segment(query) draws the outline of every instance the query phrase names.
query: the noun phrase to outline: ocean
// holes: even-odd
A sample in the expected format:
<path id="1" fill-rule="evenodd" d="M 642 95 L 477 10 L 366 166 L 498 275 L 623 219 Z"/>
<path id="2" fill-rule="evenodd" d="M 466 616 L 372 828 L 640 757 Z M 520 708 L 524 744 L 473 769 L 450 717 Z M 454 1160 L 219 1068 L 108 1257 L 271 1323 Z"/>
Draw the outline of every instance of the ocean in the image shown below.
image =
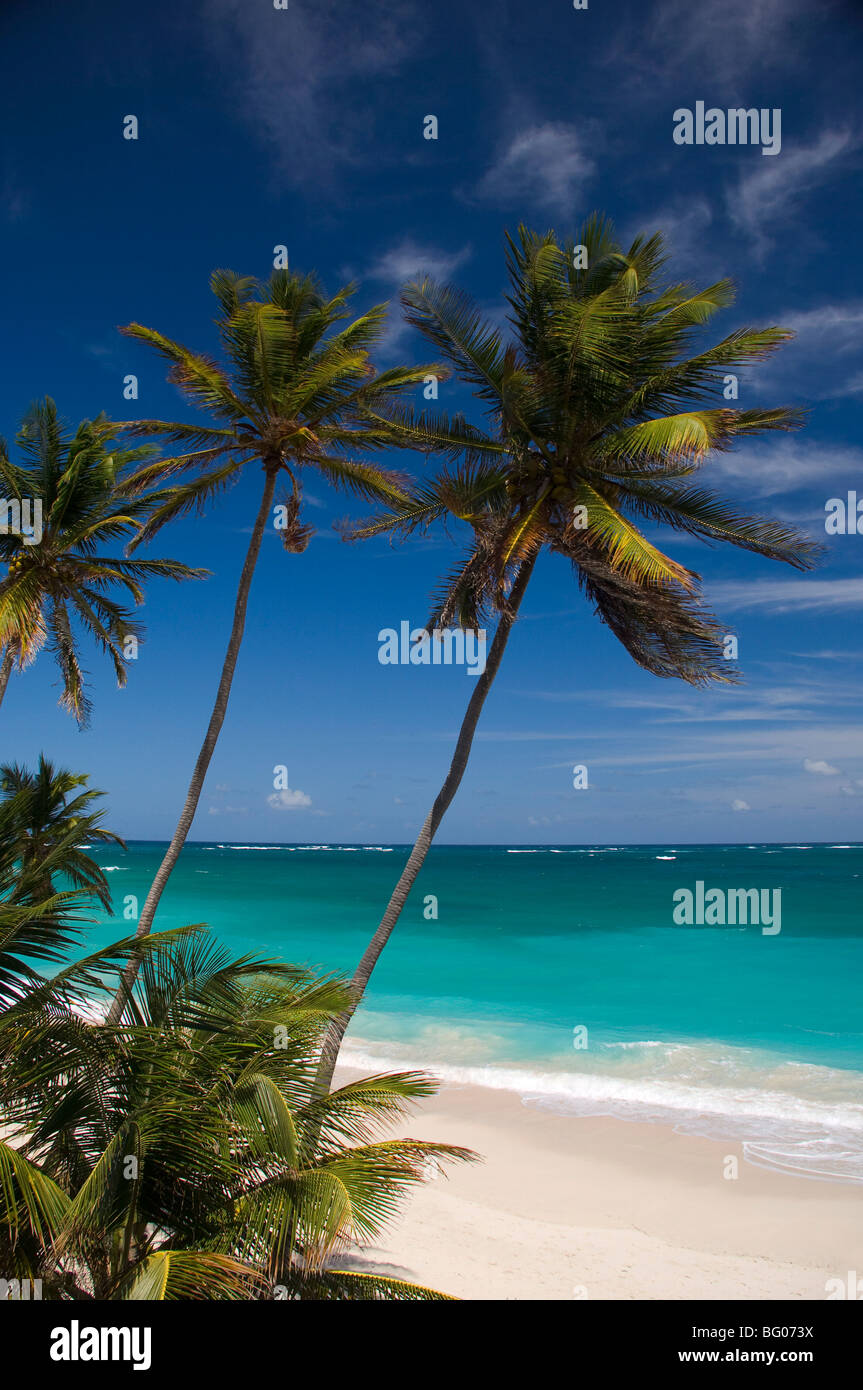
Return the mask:
<path id="1" fill-rule="evenodd" d="M 474 1084 L 511 1090 L 525 1102 L 575 1116 L 608 1116 L 670 1123 L 686 1133 L 740 1141 L 747 1161 L 825 1181 L 863 1182 L 863 846 L 858 844 L 434 847 L 427 860 L 346 1039 L 345 1058 L 373 1070 L 423 1066 L 451 1084 Z M 159 909 L 158 928 L 203 921 L 232 949 L 350 974 L 377 923 L 409 850 L 407 846 L 193 844 L 186 846 Z M 114 913 L 87 932 L 88 949 L 129 933 L 133 924 L 122 915 L 143 902 L 164 845 L 131 842 L 125 852 L 109 847 L 92 850 L 114 888 Z M 752 925 L 756 895 L 750 895 L 746 920 L 732 890 L 755 890 L 762 917 Z M 687 918 L 685 889 L 694 905 Z"/>

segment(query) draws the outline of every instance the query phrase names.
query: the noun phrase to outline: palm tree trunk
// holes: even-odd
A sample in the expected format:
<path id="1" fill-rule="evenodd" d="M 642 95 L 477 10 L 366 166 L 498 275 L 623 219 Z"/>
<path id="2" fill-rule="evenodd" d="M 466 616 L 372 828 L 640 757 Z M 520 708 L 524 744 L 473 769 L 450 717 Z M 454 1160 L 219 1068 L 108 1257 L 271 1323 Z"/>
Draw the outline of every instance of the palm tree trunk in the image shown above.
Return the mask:
<path id="1" fill-rule="evenodd" d="M 511 592 L 508 610 L 499 620 L 485 668 L 474 689 L 461 726 L 449 771 L 423 826 L 378 927 L 363 955 L 350 984 L 351 1003 L 349 1008 L 330 1023 L 323 1045 L 315 1083 L 316 1094 L 323 1095 L 329 1090 L 344 1033 L 360 1001 L 377 962 L 399 918 L 410 891 L 427 855 L 440 824 L 456 794 L 467 766 L 475 733 L 485 701 L 495 678 L 536 559 L 536 551 L 521 567 Z"/>
<path id="2" fill-rule="evenodd" d="M 160 899 L 178 858 L 193 821 L 207 773 L 224 720 L 243 635 L 249 592 L 274 494 L 278 469 L 269 462 L 265 464 L 265 487 L 248 548 L 237 591 L 232 628 L 215 701 L 206 734 L 194 768 L 184 805 L 171 842 L 154 878 L 140 916 L 135 936 L 139 938 L 149 934 Z M 126 966 L 120 986 L 106 1018 L 108 1024 L 117 1024 L 140 966 L 140 956 L 131 956 Z"/>
<path id="3" fill-rule="evenodd" d="M 8 643 L 3 653 L 2 662 L 0 662 L 0 705 L 5 695 L 14 660 L 14 655 L 12 644 Z"/>

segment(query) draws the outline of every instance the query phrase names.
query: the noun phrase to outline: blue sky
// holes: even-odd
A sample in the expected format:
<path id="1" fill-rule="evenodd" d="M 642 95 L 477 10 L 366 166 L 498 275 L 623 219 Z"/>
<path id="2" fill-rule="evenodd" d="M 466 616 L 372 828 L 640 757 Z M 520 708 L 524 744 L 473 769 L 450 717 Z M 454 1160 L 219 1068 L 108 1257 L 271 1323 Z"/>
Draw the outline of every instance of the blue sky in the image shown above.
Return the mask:
<path id="1" fill-rule="evenodd" d="M 789 325 L 798 338 L 765 368 L 741 381 L 740 405 L 803 404 L 812 412 L 804 432 L 749 445 L 708 465 L 707 477 L 741 502 L 793 521 L 826 541 L 825 561 L 814 575 L 673 540 L 669 550 L 704 575 L 707 597 L 739 640 L 745 685 L 711 694 L 640 671 L 579 597 L 563 559 L 543 557 L 486 711 L 470 769 L 439 838 L 453 842 L 809 841 L 861 839 L 863 732 L 858 715 L 863 643 L 863 535 L 824 536 L 824 502 L 863 486 L 859 422 L 863 394 L 861 71 L 863 24 L 852 6 L 792 0 L 594 1 L 582 12 L 562 0 L 471 5 L 413 0 L 292 0 L 283 12 L 260 0 L 32 7 L 6 1 L 0 22 L 7 72 L 1 93 L 5 355 L 0 430 L 9 437 L 30 400 L 48 392 L 71 421 L 97 413 L 191 418 L 156 357 L 115 330 L 135 318 L 202 350 L 216 350 L 208 276 L 214 266 L 267 276 L 276 244 L 287 244 L 292 267 L 318 271 L 328 289 L 356 277 L 358 308 L 396 296 L 402 282 L 420 269 L 468 288 L 492 316 L 502 317 L 503 231 L 521 221 L 568 236 L 594 207 L 612 216 L 623 239 L 662 227 L 672 242 L 675 274 L 704 283 L 732 275 L 740 297 L 718 322 L 717 335 L 745 323 Z M 309 485 L 307 520 L 319 528 L 305 556 L 284 554 L 274 531 L 265 542 L 228 717 L 192 833 L 216 841 L 402 842 L 413 839 L 444 772 L 472 680 L 463 669 L 380 666 L 378 629 L 425 620 L 428 594 L 457 553 L 442 534 L 403 547 L 343 545 L 331 525 L 352 508 L 323 484 Z M 173 828 L 214 694 L 258 485 L 243 480 L 203 518 L 166 529 L 150 549 L 214 571 L 210 581 L 180 588 L 154 583 L 143 614 L 148 638 L 122 692 L 97 651 L 86 649 L 96 711 L 86 733 L 57 708 L 57 674 L 46 655 L 11 683 L 0 720 L 0 757 L 32 762 L 41 749 L 110 794 L 110 825 L 128 838 L 166 838 Z M 757 146 L 676 146 L 672 112 L 697 103 L 782 110 L 782 152 L 766 157 Z M 428 357 L 394 306 L 380 364 Z M 270 806 L 274 765 L 287 764 L 295 806 Z M 457 383 L 442 384 L 440 406 L 480 412 Z M 138 374 L 139 402 L 123 400 L 123 377 Z M 587 764 L 589 789 L 572 789 L 573 764 Z M 121 138 L 125 115 L 138 116 L 139 140 Z M 438 141 L 422 139 L 426 114 L 439 118 Z"/>

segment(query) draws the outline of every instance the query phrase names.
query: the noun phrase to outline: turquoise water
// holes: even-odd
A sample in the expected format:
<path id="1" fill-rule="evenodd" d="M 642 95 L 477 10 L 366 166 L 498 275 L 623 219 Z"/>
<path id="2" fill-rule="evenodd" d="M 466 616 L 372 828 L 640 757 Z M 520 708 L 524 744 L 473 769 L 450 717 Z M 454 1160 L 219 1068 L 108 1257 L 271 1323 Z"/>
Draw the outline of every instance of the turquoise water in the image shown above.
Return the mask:
<path id="1" fill-rule="evenodd" d="M 670 1121 L 689 1132 L 741 1140 L 750 1161 L 830 1180 L 863 1181 L 863 846 L 832 846 L 434 847 L 348 1035 L 347 1056 L 371 1068 L 420 1064 L 453 1083 L 471 1082 L 514 1090 L 528 1102 L 568 1113 Z M 231 948 L 349 973 L 375 926 L 408 852 L 406 846 L 258 846 L 195 844 L 186 847 L 159 910 L 159 927 L 205 921 Z M 709 889 L 766 889 L 765 906 L 781 891 L 781 931 L 772 934 L 757 926 L 675 925 L 674 891 L 695 888 L 699 880 Z M 93 946 L 127 933 L 123 902 L 131 894 L 142 904 L 164 846 L 133 842 L 126 851 L 94 850 L 115 888 L 115 915 L 89 934 Z M 428 895 L 437 898 L 437 919 L 426 918 Z"/>

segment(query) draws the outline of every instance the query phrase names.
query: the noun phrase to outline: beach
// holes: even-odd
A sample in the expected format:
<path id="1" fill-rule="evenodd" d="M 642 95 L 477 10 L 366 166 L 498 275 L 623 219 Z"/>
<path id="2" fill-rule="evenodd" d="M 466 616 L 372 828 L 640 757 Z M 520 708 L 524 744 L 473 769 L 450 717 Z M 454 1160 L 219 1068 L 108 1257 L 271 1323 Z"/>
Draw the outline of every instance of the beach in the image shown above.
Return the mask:
<path id="1" fill-rule="evenodd" d="M 470 1147 L 482 1155 L 482 1163 L 448 1165 L 447 1173 L 417 1188 L 382 1242 L 351 1252 L 348 1264 L 421 1282 L 463 1299 L 540 1300 L 825 1300 L 825 1283 L 863 1269 L 863 1234 L 859 1186 L 797 1177 L 744 1162 L 740 1144 L 677 1134 L 671 1126 L 560 1115 L 523 1103 L 518 1095 L 481 1087 L 445 1085 L 434 1099 L 423 1103 L 397 1133 Z M 738 1158 L 738 1178 L 722 1177 L 729 1154 Z M 341 1067 L 336 1080 L 357 1077 L 360 1072 Z"/>
<path id="2" fill-rule="evenodd" d="M 863 961 L 858 911 L 863 847 L 845 842 L 823 845 L 561 847 L 435 847 L 345 1041 L 339 1077 L 419 1069 L 439 1078 L 439 1094 L 418 1106 L 399 1134 L 471 1148 L 483 1162 L 455 1166 L 414 1190 L 380 1242 L 349 1257 L 359 1267 L 385 1271 L 466 1299 L 820 1300 L 863 1265 L 863 1042 L 859 982 Z M 348 973 L 359 956 L 405 847 L 215 843 L 187 845 L 163 904 L 163 927 L 203 919 L 230 948 Z M 760 926 L 678 926 L 671 917 L 675 890 L 700 883 L 723 888 L 759 884 L 782 893 L 781 932 L 765 933 Z M 96 851 L 122 894 L 145 894 L 161 847 L 144 843 Z M 94 947 L 121 934 L 121 922 L 107 919 L 90 938 Z M 427 892 L 439 895 L 440 916 L 426 920 L 421 910 Z"/>

